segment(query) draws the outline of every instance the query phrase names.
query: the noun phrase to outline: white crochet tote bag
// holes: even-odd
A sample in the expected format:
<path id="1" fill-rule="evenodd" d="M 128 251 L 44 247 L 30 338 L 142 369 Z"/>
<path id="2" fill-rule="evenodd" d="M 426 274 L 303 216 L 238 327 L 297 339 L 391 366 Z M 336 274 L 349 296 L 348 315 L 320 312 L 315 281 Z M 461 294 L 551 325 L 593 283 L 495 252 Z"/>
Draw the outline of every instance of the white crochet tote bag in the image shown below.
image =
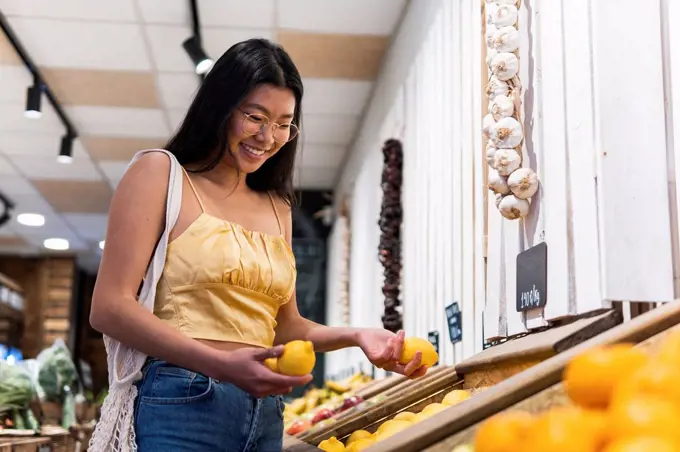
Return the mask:
<path id="1" fill-rule="evenodd" d="M 137 452 L 133 421 L 134 407 L 137 391 L 135 384 L 142 376 L 141 372 L 147 356 L 140 352 L 124 345 L 112 338 L 103 336 L 107 353 L 109 380 L 109 391 L 101 410 L 101 415 L 87 449 L 92 452 Z M 163 152 L 170 158 L 171 164 L 168 183 L 165 227 L 148 268 L 138 300 L 147 310 L 153 311 L 156 287 L 163 271 L 170 232 L 173 228 L 179 216 L 182 196 L 182 168 L 172 153 L 161 149 L 150 149 L 137 152 L 128 166 L 128 170 L 142 155 L 151 152 Z"/>

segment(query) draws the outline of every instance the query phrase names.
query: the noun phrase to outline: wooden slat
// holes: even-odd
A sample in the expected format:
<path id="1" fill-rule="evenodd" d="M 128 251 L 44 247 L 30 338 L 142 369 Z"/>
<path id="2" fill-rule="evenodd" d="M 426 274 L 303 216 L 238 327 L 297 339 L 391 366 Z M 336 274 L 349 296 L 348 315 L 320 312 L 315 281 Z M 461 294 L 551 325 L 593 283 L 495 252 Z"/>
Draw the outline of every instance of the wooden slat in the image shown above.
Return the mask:
<path id="1" fill-rule="evenodd" d="M 602 285 L 603 297 L 607 300 L 664 301 L 673 297 L 673 266 L 671 248 L 667 171 L 662 52 L 660 36 L 661 15 L 659 2 L 646 3 L 643 9 L 636 0 L 620 0 L 615 3 L 598 1 L 591 2 L 593 38 L 593 48 L 596 124 L 596 148 L 598 152 L 598 178 L 601 238 Z M 632 71 L 627 58 L 631 55 L 637 55 Z M 629 33 L 627 26 L 635 23 L 636 33 Z"/>

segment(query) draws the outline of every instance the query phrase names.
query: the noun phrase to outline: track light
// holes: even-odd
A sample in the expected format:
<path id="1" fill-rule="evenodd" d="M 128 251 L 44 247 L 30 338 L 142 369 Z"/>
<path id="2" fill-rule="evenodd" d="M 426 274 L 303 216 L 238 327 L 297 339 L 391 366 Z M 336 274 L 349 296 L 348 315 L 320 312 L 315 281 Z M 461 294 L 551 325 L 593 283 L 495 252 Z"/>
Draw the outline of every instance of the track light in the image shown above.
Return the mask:
<path id="1" fill-rule="evenodd" d="M 60 151 L 59 155 L 57 159 L 58 162 L 64 164 L 70 164 L 72 161 L 72 155 L 73 139 L 75 138 L 67 133 L 67 134 L 63 136 L 61 140 Z"/>
<path id="2" fill-rule="evenodd" d="M 28 87 L 27 92 L 26 107 L 24 115 L 26 118 L 35 119 L 39 119 L 42 115 L 41 110 L 41 106 L 42 88 L 39 82 L 37 80 L 33 85 Z"/>
<path id="3" fill-rule="evenodd" d="M 200 75 L 205 74 L 210 70 L 214 62 L 205 52 L 202 47 L 200 41 L 196 36 L 192 36 L 184 41 L 182 45 L 195 66 L 195 72 Z"/>

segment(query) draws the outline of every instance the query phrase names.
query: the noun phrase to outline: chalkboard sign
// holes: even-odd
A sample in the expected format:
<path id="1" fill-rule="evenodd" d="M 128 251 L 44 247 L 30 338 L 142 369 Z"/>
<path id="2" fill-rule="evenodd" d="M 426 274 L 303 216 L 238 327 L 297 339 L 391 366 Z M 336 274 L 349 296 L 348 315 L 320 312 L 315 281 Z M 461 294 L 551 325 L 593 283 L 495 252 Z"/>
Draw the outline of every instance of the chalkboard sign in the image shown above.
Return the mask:
<path id="1" fill-rule="evenodd" d="M 428 340 L 434 347 L 438 355 L 439 353 L 439 332 L 437 331 L 433 331 L 428 333 Z M 438 362 L 434 364 L 437 366 Z"/>
<path id="2" fill-rule="evenodd" d="M 521 312 L 545 306 L 547 301 L 547 244 L 543 242 L 521 253 L 517 256 L 516 287 L 516 311 Z"/>
<path id="3" fill-rule="evenodd" d="M 458 302 L 455 302 L 450 305 L 446 306 L 445 309 L 450 340 L 454 344 L 462 341 L 462 318 L 461 313 Z"/>

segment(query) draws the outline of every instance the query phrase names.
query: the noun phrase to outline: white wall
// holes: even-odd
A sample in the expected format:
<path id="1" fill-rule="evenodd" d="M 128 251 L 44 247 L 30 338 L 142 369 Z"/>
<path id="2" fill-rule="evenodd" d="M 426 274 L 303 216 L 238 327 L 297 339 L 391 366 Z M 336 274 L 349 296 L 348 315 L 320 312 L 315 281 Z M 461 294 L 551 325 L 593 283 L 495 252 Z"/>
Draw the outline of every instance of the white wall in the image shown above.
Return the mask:
<path id="1" fill-rule="evenodd" d="M 340 182 L 338 195 L 368 189 L 364 168 L 376 166 L 374 158 L 387 131 L 404 139 L 405 155 L 404 190 L 404 317 L 407 334 L 423 336 L 436 328 L 444 345 L 442 358 L 445 363 L 454 363 L 482 349 L 482 327 L 486 338 L 503 338 L 546 325 L 549 321 L 608 307 L 613 300 L 659 302 L 672 300 L 678 293 L 678 242 L 677 176 L 680 166 L 675 156 L 674 137 L 680 128 L 680 35 L 669 24 L 680 17 L 680 6 L 670 0 L 642 4 L 633 0 L 620 0 L 614 3 L 591 0 L 524 0 L 520 10 L 522 105 L 525 132 L 524 163 L 538 172 L 542 186 L 525 221 L 502 220 L 485 187 L 486 167 L 481 129 L 487 73 L 484 64 L 482 0 L 413 1 L 384 68 L 384 73 Z M 548 303 L 545 309 L 523 314 L 515 312 L 516 254 L 543 241 L 548 243 Z M 447 343 L 444 305 L 457 300 L 463 309 L 463 343 L 455 347 Z M 361 203 L 352 204 L 353 223 L 365 210 Z M 355 306 L 365 311 L 357 315 L 366 323 L 374 308 Z M 352 272 L 352 286 L 363 284 L 361 274 Z M 353 289 L 352 296 L 362 297 L 373 289 Z M 366 222 L 375 237 L 380 233 L 373 219 Z M 405 45 L 409 32 L 421 37 L 416 47 L 412 39 Z M 357 247 L 356 253 L 374 253 L 376 248 Z M 377 243 L 364 236 L 362 244 Z"/>

